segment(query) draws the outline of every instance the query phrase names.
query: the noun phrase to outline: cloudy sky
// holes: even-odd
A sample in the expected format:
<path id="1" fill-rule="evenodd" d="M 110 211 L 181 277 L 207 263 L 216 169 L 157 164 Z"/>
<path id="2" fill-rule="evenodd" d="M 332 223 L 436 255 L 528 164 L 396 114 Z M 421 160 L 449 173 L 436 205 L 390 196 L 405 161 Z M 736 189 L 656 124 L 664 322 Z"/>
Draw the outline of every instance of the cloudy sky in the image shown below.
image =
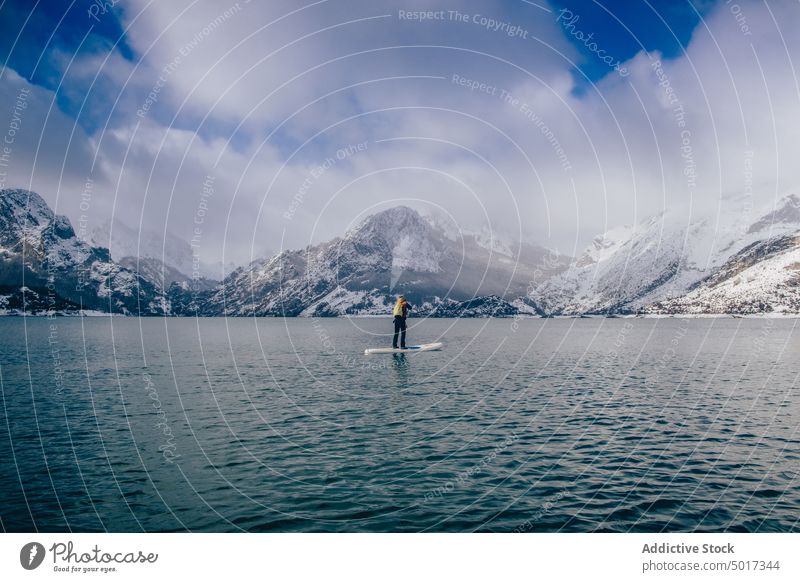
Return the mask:
<path id="1" fill-rule="evenodd" d="M 0 5 L 0 132 L 9 140 L 0 185 L 37 191 L 61 214 L 94 227 L 113 217 L 133 227 L 199 240 L 203 260 L 244 263 L 263 254 L 330 238 L 374 211 L 401 203 L 444 214 L 466 228 L 490 227 L 499 234 L 520 237 L 576 255 L 594 236 L 618 225 L 631 224 L 664 209 L 685 208 L 688 217 L 749 196 L 756 207 L 800 188 L 800 82 L 793 65 L 800 55 L 800 6 L 796 2 L 607 0 L 469 2 L 351 1 L 74 0 L 48 1 L 7 0 Z"/>

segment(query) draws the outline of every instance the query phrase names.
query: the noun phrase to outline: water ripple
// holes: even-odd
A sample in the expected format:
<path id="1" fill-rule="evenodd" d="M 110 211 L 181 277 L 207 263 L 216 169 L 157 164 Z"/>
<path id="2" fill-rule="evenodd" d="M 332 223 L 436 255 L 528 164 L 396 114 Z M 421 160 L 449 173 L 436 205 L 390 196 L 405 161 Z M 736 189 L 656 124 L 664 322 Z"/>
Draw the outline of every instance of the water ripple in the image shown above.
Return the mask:
<path id="1" fill-rule="evenodd" d="M 324 320 L 323 324 L 336 349 L 321 345 L 314 322 L 306 320 L 113 320 L 113 339 L 108 320 L 58 320 L 61 383 L 56 382 L 47 319 L 0 319 L 0 361 L 3 382 L 0 451 L 3 527 L 10 531 L 433 531 L 799 531 L 796 508 L 800 499 L 800 402 L 793 384 L 800 370 L 793 319 L 771 323 L 768 342 L 753 346 L 766 324 L 758 320 L 694 320 L 687 325 L 674 320 L 520 320 L 513 329 L 508 321 L 427 320 L 412 330 L 421 339 L 445 338 L 446 350 L 405 358 L 367 359 L 362 356 L 364 345 L 385 342 L 386 320 Z M 671 341 L 681 331 L 680 346 Z"/>

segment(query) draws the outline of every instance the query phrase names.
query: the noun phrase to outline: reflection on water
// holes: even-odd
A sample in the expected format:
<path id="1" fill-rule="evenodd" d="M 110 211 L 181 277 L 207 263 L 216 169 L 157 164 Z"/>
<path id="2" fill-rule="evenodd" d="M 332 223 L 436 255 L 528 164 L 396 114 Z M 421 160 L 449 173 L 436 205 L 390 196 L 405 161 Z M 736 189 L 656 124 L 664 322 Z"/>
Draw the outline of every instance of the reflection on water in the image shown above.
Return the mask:
<path id="1" fill-rule="evenodd" d="M 409 335 L 414 342 L 445 341 L 444 351 L 364 357 L 363 348 L 390 344 L 391 322 L 383 319 L 292 320 L 270 319 L 68 319 L 0 318 L 0 479 L 2 527 L 7 530 L 227 531 L 796 531 L 800 465 L 797 338 L 794 320 L 715 319 L 711 320 L 411 320 Z"/>

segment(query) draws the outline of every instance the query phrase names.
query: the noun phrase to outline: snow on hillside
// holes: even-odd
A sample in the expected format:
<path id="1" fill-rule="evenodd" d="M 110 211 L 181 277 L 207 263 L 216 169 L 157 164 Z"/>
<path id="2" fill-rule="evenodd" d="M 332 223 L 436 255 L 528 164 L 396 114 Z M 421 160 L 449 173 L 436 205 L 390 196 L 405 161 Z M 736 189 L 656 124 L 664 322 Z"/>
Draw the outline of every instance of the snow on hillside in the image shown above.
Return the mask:
<path id="1" fill-rule="evenodd" d="M 416 307 L 415 314 L 453 317 L 543 315 L 553 316 L 640 313 L 650 315 L 703 315 L 733 313 L 800 313 L 800 197 L 791 194 L 760 210 L 749 209 L 746 199 L 722 199 L 717 209 L 691 214 L 675 207 L 628 227 L 617 227 L 594 239 L 574 261 L 536 246 L 503 239 L 487 229 L 471 233 L 440 217 L 424 217 L 409 207 L 395 207 L 370 216 L 339 238 L 257 261 L 235 270 L 219 284 L 206 280 L 200 285 L 189 284 L 176 265 L 191 265 L 191 247 L 172 237 L 167 250 L 162 235 L 140 237 L 122 224 L 95 233 L 98 243 L 104 237 L 122 258 L 115 262 L 104 248 L 94 247 L 77 238 L 68 218 L 56 216 L 39 195 L 19 189 L 0 192 L 0 288 L 0 313 L 47 312 L 78 313 L 81 308 L 125 313 L 166 314 L 328 316 L 389 314 L 396 295 L 403 292 Z M 54 296 L 45 289 L 51 278 L 58 287 Z"/>
<path id="2" fill-rule="evenodd" d="M 800 313 L 800 236 L 786 235 L 753 243 L 729 259 L 722 268 L 685 295 L 648 306 L 645 311 L 649 313 L 676 314 L 715 314 L 734 313 L 743 314 L 766 313 Z"/>
<path id="3" fill-rule="evenodd" d="M 568 270 L 539 286 L 531 297 L 547 314 L 566 315 L 639 311 L 649 305 L 685 295 L 737 253 L 755 242 L 800 231 L 800 198 L 790 195 L 758 213 L 747 212 L 745 201 L 727 200 L 715 211 L 689 217 L 680 209 L 668 210 L 628 228 L 617 228 L 596 239 Z"/>
<path id="4" fill-rule="evenodd" d="M 410 208 L 401 206 L 388 209 L 370 216 L 341 237 L 300 250 L 285 251 L 273 258 L 256 261 L 234 272 L 210 296 L 204 306 L 204 314 L 304 315 L 385 314 L 390 312 L 396 294 L 403 293 L 419 308 L 418 312 L 442 313 L 436 309 L 445 305 L 450 309 L 465 302 L 476 301 L 460 308 L 466 314 L 491 313 L 490 302 L 477 301 L 482 297 L 497 296 L 496 309 L 504 315 L 520 311 L 509 302 L 520 300 L 526 314 L 534 309 L 521 299 L 533 277 L 544 278 L 565 267 L 568 261 L 562 257 L 541 272 L 535 273 L 548 251 L 531 245 L 524 246 L 525 256 L 500 254 L 489 250 L 472 238 L 454 240 L 449 232 Z"/>
<path id="5" fill-rule="evenodd" d="M 113 262 L 105 249 L 93 247 L 78 238 L 68 218 L 54 214 L 43 199 L 36 193 L 24 190 L 1 190 L 0 195 L 0 241 L 3 251 L 0 255 L 0 285 L 4 290 L 4 303 L 7 312 L 42 313 L 46 312 L 73 313 L 82 310 L 106 310 L 119 313 L 162 314 L 169 310 L 164 298 L 154 286 L 135 272 Z"/>

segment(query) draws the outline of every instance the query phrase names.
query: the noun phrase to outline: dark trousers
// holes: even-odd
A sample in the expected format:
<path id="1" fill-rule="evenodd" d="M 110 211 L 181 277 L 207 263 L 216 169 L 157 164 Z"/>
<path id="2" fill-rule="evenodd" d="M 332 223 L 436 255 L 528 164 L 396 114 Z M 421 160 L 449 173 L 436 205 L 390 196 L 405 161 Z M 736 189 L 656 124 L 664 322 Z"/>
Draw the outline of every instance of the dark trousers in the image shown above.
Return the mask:
<path id="1" fill-rule="evenodd" d="M 406 318 L 398 316 L 394 316 L 394 323 L 393 348 L 398 348 L 398 333 L 400 336 L 400 347 L 405 349 L 406 323 Z"/>

